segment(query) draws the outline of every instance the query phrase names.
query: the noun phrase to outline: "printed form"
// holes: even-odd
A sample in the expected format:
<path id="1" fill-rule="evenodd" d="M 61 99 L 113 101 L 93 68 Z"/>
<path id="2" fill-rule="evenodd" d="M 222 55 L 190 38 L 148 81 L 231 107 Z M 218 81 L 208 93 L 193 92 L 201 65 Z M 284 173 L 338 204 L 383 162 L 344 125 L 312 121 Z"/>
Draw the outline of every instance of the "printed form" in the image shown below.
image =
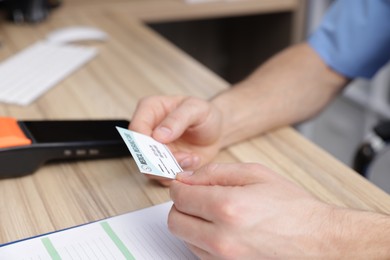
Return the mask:
<path id="1" fill-rule="evenodd" d="M 49 259 L 56 260 L 91 259 L 117 259 L 124 259 L 128 260 L 137 259 L 197 259 L 183 242 L 170 233 L 167 226 L 168 214 L 173 202 L 168 202 L 162 204 L 95 222 L 11 243 L 0 245 L 0 259 L 40 260 Z M 164 145 L 147 136 L 122 128 L 116 127 L 130 151 L 141 172 L 160 176 L 172 179 L 176 178 L 176 174 L 182 170 L 168 148 Z"/>
<path id="2" fill-rule="evenodd" d="M 114 259 L 118 260 L 123 259 L 198 259 L 189 250 L 184 243 L 169 232 L 167 225 L 167 218 L 172 202 L 168 202 L 159 205 L 80 226 L 4 245 L 0 247 L 0 259 L 41 260 L 52 259 L 50 260 L 93 259 L 105 259 L 109 260 Z"/>

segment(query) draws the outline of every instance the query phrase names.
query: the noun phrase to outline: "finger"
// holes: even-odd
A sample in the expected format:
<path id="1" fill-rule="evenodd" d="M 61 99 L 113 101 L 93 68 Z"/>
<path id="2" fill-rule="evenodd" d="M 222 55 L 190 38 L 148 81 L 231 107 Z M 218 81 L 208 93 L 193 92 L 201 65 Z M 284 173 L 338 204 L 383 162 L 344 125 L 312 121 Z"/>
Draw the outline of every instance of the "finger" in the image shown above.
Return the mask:
<path id="1" fill-rule="evenodd" d="M 269 169 L 259 164 L 253 163 L 236 163 L 232 164 L 209 164 L 204 166 L 197 170 L 191 175 L 183 175 L 179 173 L 175 180 L 177 180 L 187 184 L 196 185 L 205 185 L 236 186 L 240 186 L 252 184 L 264 181 L 266 178 L 270 178 L 273 174 Z"/>
<path id="2" fill-rule="evenodd" d="M 218 217 L 216 212 L 217 208 L 221 201 L 223 201 L 226 193 L 221 186 L 211 186 L 189 185 L 173 180 L 170 186 L 170 194 L 171 198 L 175 205 L 176 209 L 182 213 L 193 216 L 201 218 L 208 221 L 213 221 Z M 189 174 L 187 171 L 185 174 Z"/>
<path id="3" fill-rule="evenodd" d="M 208 104 L 202 100 L 190 97 L 185 99 L 172 111 L 164 118 L 156 129 L 153 133 L 153 137 L 157 140 L 164 143 L 168 143 L 173 141 L 179 138 L 187 129 L 192 127 L 196 127 L 207 121 L 209 114 L 210 110 Z"/>
<path id="4" fill-rule="evenodd" d="M 169 187 L 172 181 L 172 179 L 170 179 L 158 176 L 147 174 L 146 174 L 148 179 L 150 179 L 152 181 L 156 182 L 161 185 L 165 187 Z"/>
<path id="5" fill-rule="evenodd" d="M 173 154 L 180 166 L 183 170 L 190 170 L 194 169 L 200 165 L 201 160 L 199 156 L 193 153 L 185 152 L 173 152 Z"/>
<path id="6" fill-rule="evenodd" d="M 186 245 L 189 249 L 192 252 L 200 259 L 211 259 L 212 257 L 212 255 L 208 252 L 196 246 L 187 243 L 187 245 Z"/>
<path id="7" fill-rule="evenodd" d="M 209 250 L 209 244 L 211 243 L 212 235 L 216 233 L 214 230 L 214 226 L 209 222 L 202 219 L 191 216 L 184 214 L 177 210 L 174 203 L 172 207 L 168 217 L 168 227 L 171 233 L 178 237 L 182 240 L 186 242 L 194 253 L 199 256 L 204 255 L 210 255 L 206 252 Z"/>
<path id="8" fill-rule="evenodd" d="M 139 101 L 136 108 L 130 123 L 129 129 L 146 135 L 151 136 L 153 131 L 172 109 L 174 109 L 175 105 L 181 101 L 184 97 L 174 96 L 163 96 L 165 97 L 157 96 L 150 96 L 144 98 Z"/>

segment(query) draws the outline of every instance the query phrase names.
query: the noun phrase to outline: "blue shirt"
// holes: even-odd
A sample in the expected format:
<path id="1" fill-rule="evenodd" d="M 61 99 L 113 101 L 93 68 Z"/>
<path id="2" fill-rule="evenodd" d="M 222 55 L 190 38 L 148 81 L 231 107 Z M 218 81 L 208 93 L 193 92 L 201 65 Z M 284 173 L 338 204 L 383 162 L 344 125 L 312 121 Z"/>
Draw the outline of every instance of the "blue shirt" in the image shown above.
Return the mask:
<path id="1" fill-rule="evenodd" d="M 390 0 L 336 0 L 329 9 L 318 29 L 309 37 L 308 42 L 311 47 L 316 51 L 329 67 L 341 74 L 349 78 L 353 78 L 360 77 L 369 78 L 373 77 L 376 72 L 390 60 Z"/>

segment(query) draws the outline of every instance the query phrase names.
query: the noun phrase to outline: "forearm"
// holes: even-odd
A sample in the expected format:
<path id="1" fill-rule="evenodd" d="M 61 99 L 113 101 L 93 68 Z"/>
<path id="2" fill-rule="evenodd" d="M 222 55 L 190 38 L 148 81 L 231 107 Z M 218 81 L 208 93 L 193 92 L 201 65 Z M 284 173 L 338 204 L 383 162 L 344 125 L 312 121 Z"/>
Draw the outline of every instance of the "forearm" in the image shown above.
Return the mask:
<path id="1" fill-rule="evenodd" d="M 331 221 L 330 226 L 335 227 L 324 232 L 329 232 L 329 239 L 338 258 L 353 259 L 390 259 L 390 216 L 374 213 L 349 210 L 342 209 L 338 209 Z"/>
<path id="2" fill-rule="evenodd" d="M 222 112 L 223 120 L 222 146 L 225 147 L 231 144 L 278 127 L 303 121 L 318 113 L 342 88 L 346 84 L 347 80 L 327 67 L 319 57 L 306 43 L 305 43 L 291 47 L 274 57 L 263 65 L 245 80 L 228 90 L 215 97 L 212 101 Z"/>

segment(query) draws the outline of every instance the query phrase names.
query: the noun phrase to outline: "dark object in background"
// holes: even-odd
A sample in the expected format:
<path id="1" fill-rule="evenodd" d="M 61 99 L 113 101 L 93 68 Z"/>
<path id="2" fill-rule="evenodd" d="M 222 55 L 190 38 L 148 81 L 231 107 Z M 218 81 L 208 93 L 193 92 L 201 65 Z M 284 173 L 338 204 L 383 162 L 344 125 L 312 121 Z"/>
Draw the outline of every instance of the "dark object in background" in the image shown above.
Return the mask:
<path id="1" fill-rule="evenodd" d="M 386 149 L 387 149 L 390 142 L 390 121 L 382 121 L 377 124 L 372 130 L 372 131 L 363 143 L 358 147 L 353 160 L 353 166 L 354 170 L 361 174 L 363 176 L 367 178 L 369 177 L 369 169 L 372 164 L 377 157 Z"/>
<path id="2" fill-rule="evenodd" d="M 117 130 L 116 127 L 128 128 L 130 121 L 123 119 L 98 119 L 92 120 L 88 119 L 68 120 L 31 120 L 27 121 L 6 117 L 0 117 L 0 126 L 4 130 L 0 135 L 0 179 L 4 178 L 19 177 L 32 173 L 45 163 L 49 162 L 72 161 L 93 159 L 114 158 L 127 156 L 131 156 L 127 147 Z M 30 139 L 30 143 L 25 141 Z"/>
<path id="3" fill-rule="evenodd" d="M 46 19 L 50 11 L 60 5 L 62 1 L 60 0 L 0 0 L 0 9 L 4 11 L 7 18 L 9 20 L 16 23 L 23 23 L 25 22 L 30 23 L 34 23 L 42 21 Z"/>

